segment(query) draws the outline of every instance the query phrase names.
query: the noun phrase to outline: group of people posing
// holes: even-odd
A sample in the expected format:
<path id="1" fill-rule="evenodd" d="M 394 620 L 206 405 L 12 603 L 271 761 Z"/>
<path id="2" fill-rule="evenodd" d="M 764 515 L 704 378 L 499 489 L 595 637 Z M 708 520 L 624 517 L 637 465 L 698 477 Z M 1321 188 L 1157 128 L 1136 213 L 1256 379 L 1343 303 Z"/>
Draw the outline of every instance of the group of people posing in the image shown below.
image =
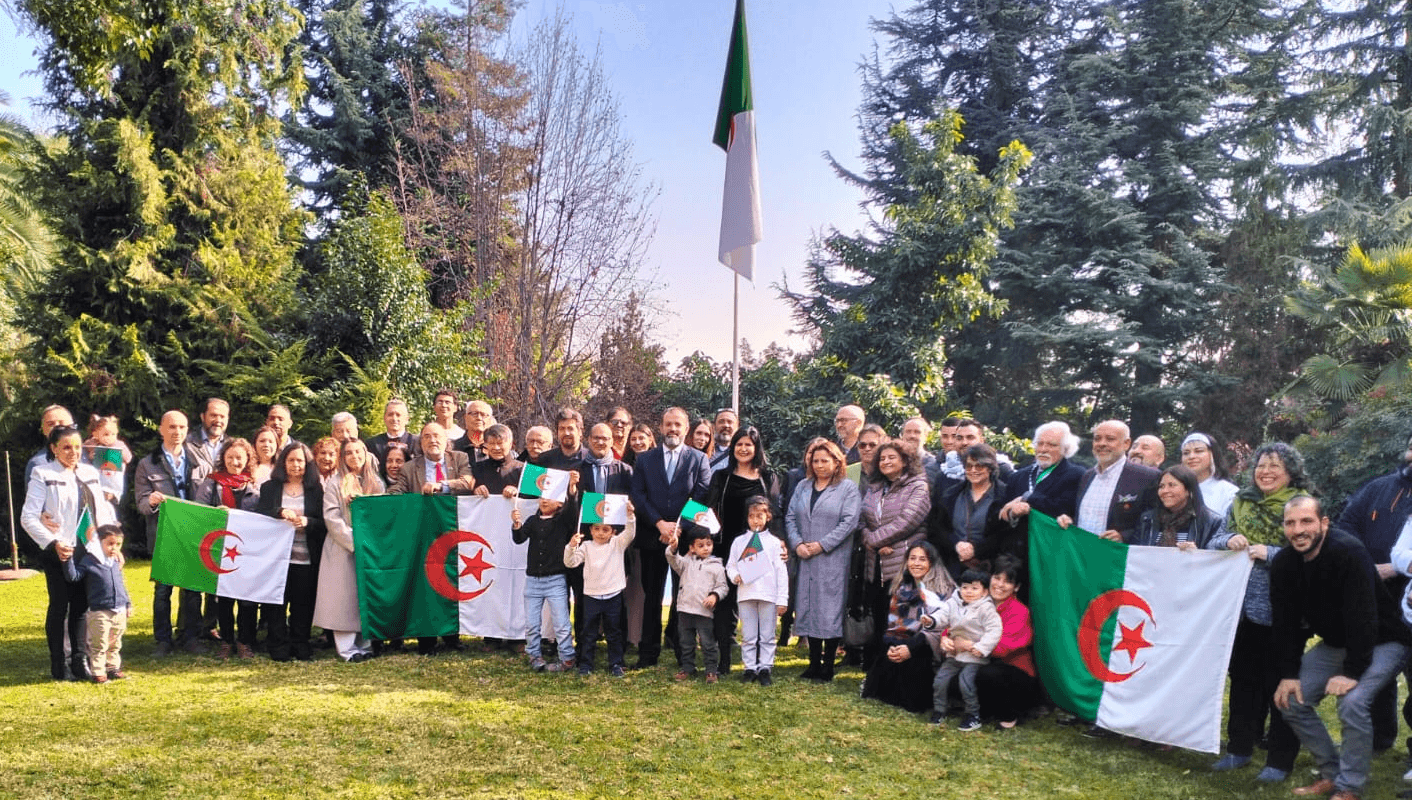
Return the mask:
<path id="1" fill-rule="evenodd" d="M 1063 421 L 1043 424 L 1033 434 L 1034 461 L 1018 469 L 985 442 L 984 427 L 971 418 L 949 417 L 940 426 L 941 451 L 927 452 L 933 429 L 924 418 L 910 419 L 894 437 L 852 405 L 837 410 L 834 439 L 813 438 L 793 471 L 771 470 L 760 433 L 727 408 L 700 422 L 680 407 L 667 409 L 654 429 L 617 407 L 591 427 L 571 408 L 517 438 L 482 400 L 459 405 L 454 392 L 437 394 L 433 420 L 412 433 L 405 402 L 387 403 L 383 432 L 364 441 L 351 414 L 341 413 L 312 448 L 290 438 L 290 410 L 276 404 L 250 440 L 228 435 L 229 403 L 208 399 L 193 429 L 180 409 L 161 417 L 161 445 L 126 472 L 151 545 L 163 499 L 173 497 L 282 517 L 295 527 L 284 603 L 259 605 L 180 590 L 175 630 L 171 618 L 172 587 L 157 585 L 153 607 L 157 657 L 179 648 L 199 653 L 211 637 L 221 658 L 253 658 L 258 627 L 267 631 L 262 646 L 273 660 L 310 659 L 320 626 L 341 659 L 357 662 L 402 642 L 369 642 L 361 636 L 349 503 L 357 496 L 384 493 L 514 495 L 525 462 L 571 473 L 570 497 L 514 519 L 515 541 L 528 543 L 525 640 L 482 642 L 484 648 L 522 649 L 534 670 L 593 672 L 598 638 L 607 638 L 607 671 L 623 675 L 625 644 L 637 645 L 636 670 L 657 666 L 663 646 L 675 647 L 679 681 L 694 676 L 698 641 L 707 682 L 731 672 L 738 626 L 744 679 L 770 684 L 777 640 L 808 639 L 807 680 L 832 681 L 839 652 L 857 659 L 866 671 L 862 694 L 924 714 L 941 726 L 955 703 L 962 731 L 978 729 L 986 718 L 1011 728 L 1046 701 L 1031 648 L 1035 620 L 1028 609 L 1027 516 L 1040 511 L 1075 532 L 1142 546 L 1242 550 L 1254 561 L 1231 656 L 1227 752 L 1213 768 L 1235 770 L 1250 763 L 1258 740 L 1268 742 L 1261 782 L 1287 779 L 1301 745 L 1313 754 L 1323 777 L 1296 793 L 1357 797 L 1373 751 L 1393 746 L 1398 732 L 1395 679 L 1412 638 L 1403 619 L 1407 578 L 1412 569 L 1412 441 L 1404 466 L 1362 488 L 1331 527 L 1294 447 L 1272 442 L 1255 450 L 1246 486 L 1232 482 L 1215 437 L 1192 431 L 1180 441 L 1178 462 L 1168 465 L 1164 441 L 1109 419 L 1091 430 L 1093 468 L 1074 463 L 1080 440 Z M 64 408 L 50 407 L 40 420 L 48 445 L 30 461 L 22 525 L 39 547 L 50 598 L 45 624 L 54 679 L 122 678 L 119 648 L 128 600 L 115 561 L 123 544 L 111 485 L 90 462 L 96 447 L 125 452 L 113 418 L 95 417 L 86 440 Z M 627 528 L 579 525 L 575 504 L 585 491 L 630 497 Z M 76 564 L 74 531 L 85 508 L 99 527 L 104 550 Z M 1325 694 L 1338 696 L 1344 745 L 1335 748 L 1314 709 Z M 717 532 L 680 518 L 688 501 L 705 504 L 720 522 Z M 458 637 L 417 641 L 421 654 L 462 647 Z M 672 573 L 673 601 L 664 627 L 660 603 Z M 554 636 L 542 636 L 546 614 Z"/>

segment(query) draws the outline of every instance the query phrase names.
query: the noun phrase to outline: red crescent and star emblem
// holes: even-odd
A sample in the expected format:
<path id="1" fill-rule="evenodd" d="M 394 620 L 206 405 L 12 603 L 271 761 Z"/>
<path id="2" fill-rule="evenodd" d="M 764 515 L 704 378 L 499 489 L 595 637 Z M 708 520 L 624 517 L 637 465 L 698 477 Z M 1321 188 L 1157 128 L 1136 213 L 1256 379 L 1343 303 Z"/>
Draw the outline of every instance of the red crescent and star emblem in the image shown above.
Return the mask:
<path id="1" fill-rule="evenodd" d="M 233 566 L 229 569 L 223 569 L 212 554 L 212 547 L 217 539 L 224 537 L 240 542 L 244 541 L 239 535 L 227 530 L 218 529 L 211 531 L 205 535 L 198 546 L 198 552 L 205 568 L 218 575 L 236 571 L 237 566 Z M 236 545 L 224 547 L 221 561 L 228 559 L 234 564 L 237 557 L 241 554 Z"/>
<path id="2" fill-rule="evenodd" d="M 595 512 L 600 520 L 605 520 L 607 515 L 607 501 L 605 499 L 598 502 L 595 507 Z"/>
<path id="3" fill-rule="evenodd" d="M 550 475 L 546 472 L 537 477 L 535 483 L 536 486 L 541 492 L 545 490 L 550 480 Z"/>
<path id="4" fill-rule="evenodd" d="M 469 575 L 478 583 L 482 581 L 485 572 L 494 569 L 494 565 L 483 558 L 487 552 L 493 554 L 493 547 L 482 537 L 474 532 L 457 530 L 448 532 L 438 537 L 428 549 L 425 562 L 425 574 L 430 585 L 439 595 L 458 602 L 472 600 L 487 591 L 493 583 L 493 579 L 480 588 L 469 592 L 460 590 L 447 574 L 446 562 L 449 554 L 457 550 L 460 543 L 471 542 L 482 546 L 473 556 L 458 555 L 461 562 L 458 577 Z"/>
<path id="5" fill-rule="evenodd" d="M 1080 622 L 1078 634 L 1078 645 L 1085 665 L 1094 676 L 1104 682 L 1121 682 L 1131 678 L 1146 665 L 1137 665 L 1128 672 L 1117 672 L 1109 668 L 1100 655 L 1099 644 L 1102 631 L 1109 618 L 1123 607 L 1133 607 L 1144 613 L 1155 627 L 1157 622 L 1146 600 L 1134 592 L 1119 589 L 1101 593 L 1090 602 Z M 1118 625 L 1120 637 L 1112 649 L 1126 651 L 1130 663 L 1134 663 L 1138 652 L 1154 645 L 1143 636 L 1147 621 L 1140 622 L 1134 627 L 1126 626 L 1120 621 Z"/>

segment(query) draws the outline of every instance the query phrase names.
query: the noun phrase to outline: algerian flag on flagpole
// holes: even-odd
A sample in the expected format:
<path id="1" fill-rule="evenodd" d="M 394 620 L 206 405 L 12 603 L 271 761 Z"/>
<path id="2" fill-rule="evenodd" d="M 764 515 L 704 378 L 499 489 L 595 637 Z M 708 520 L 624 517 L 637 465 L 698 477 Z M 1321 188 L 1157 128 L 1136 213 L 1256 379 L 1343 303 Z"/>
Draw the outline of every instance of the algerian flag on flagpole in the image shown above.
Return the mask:
<path id="1" fill-rule="evenodd" d="M 526 498 L 536 498 L 541 497 L 562 502 L 567 498 L 569 471 L 545 468 L 530 464 L 524 464 L 518 488 L 519 495 Z"/>
<path id="2" fill-rule="evenodd" d="M 207 506 L 175 499 L 165 499 L 158 509 L 158 529 L 151 567 L 151 579 L 156 582 L 229 598 L 262 603 L 283 603 L 290 554 L 295 534 L 294 526 L 286 521 L 246 511 Z"/>
<path id="3" fill-rule="evenodd" d="M 1078 528 L 1061 529 L 1051 517 L 1031 510 L 1029 528 L 1032 617 L 1043 622 L 1035 626 L 1035 653 L 1042 683 L 1058 704 L 1106 729 L 1149 741 L 1213 753 L 1219 752 L 1221 711 L 1226 671 L 1251 563 L 1245 553 L 1125 545 L 1085 534 Z"/>
<path id="4" fill-rule="evenodd" d="M 687 520 L 706 528 L 714 535 L 720 532 L 721 526 L 713 510 L 703 504 L 690 499 L 683 508 L 679 518 Z"/>
<path id="5" fill-rule="evenodd" d="M 727 152 L 719 246 L 719 261 L 748 280 L 753 280 L 753 246 L 762 239 L 762 227 L 756 141 L 744 0 L 737 0 L 726 68 L 713 138 L 713 142 Z"/>
<path id="6" fill-rule="evenodd" d="M 585 491 L 580 511 L 580 525 L 600 523 L 612 525 L 626 525 L 628 496 L 619 494 L 604 494 Z"/>
<path id="7" fill-rule="evenodd" d="M 516 545 L 512 540 L 510 512 L 515 502 L 498 495 L 489 497 L 406 494 L 357 497 L 352 502 L 353 536 L 360 610 L 364 634 L 376 640 L 464 634 L 519 640 L 525 636 L 524 595 L 527 544 Z"/>

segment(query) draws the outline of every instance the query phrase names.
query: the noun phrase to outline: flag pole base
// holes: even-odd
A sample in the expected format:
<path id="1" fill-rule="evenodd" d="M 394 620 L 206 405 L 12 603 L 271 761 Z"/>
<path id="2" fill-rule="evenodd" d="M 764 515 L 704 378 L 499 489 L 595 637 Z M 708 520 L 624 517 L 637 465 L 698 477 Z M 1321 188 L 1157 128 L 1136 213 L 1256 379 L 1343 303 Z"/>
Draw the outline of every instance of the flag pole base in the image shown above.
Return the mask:
<path id="1" fill-rule="evenodd" d="M 0 570 L 0 582 L 7 581 L 21 580 L 33 577 L 39 574 L 36 570 L 28 569 L 7 569 L 5 570 Z"/>

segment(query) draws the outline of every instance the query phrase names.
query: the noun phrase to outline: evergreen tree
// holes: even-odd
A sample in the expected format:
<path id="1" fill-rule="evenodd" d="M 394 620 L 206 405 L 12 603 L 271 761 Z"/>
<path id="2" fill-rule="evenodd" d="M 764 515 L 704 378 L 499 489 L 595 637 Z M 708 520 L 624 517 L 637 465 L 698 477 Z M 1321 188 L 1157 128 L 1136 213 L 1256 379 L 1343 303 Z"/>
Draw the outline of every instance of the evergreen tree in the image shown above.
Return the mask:
<path id="1" fill-rule="evenodd" d="M 362 175 L 370 188 L 377 189 L 394 181 L 398 140 L 410 114 L 410 101 L 404 82 L 425 74 L 417 49 L 406 42 L 393 0 L 297 0 L 296 5 L 306 22 L 291 56 L 301 60 L 308 87 L 301 105 L 285 116 L 285 134 L 296 159 L 296 178 L 311 195 L 314 208 L 329 210 L 352 184 L 355 175 Z"/>
<path id="2" fill-rule="evenodd" d="M 808 294 L 788 294 L 800 322 L 819 332 L 822 342 L 818 357 L 844 373 L 860 376 L 884 375 L 920 403 L 939 403 L 944 396 L 945 338 L 979 317 L 997 314 L 1001 307 L 983 283 L 1001 228 L 1008 226 L 1014 202 L 1013 187 L 1031 155 L 1018 141 L 1005 147 L 991 176 L 980 175 L 973 159 L 955 152 L 961 138 L 961 116 L 948 110 L 938 118 L 915 126 L 899 122 L 890 129 L 897 151 L 896 182 L 888 193 L 870 190 L 873 200 L 884 207 L 882 216 L 869 235 L 846 235 L 835 231 L 816 245 L 807 273 Z M 887 202 L 884 196 L 901 196 L 907 200 Z"/>
<path id="3" fill-rule="evenodd" d="M 79 12 L 65 0 L 26 0 L 19 8 L 45 40 L 40 62 L 61 142 L 42 164 L 42 202 L 56 220 L 63 243 L 50 280 L 18 309 L 19 325 L 33 337 L 29 358 L 39 371 L 33 403 L 60 402 L 79 410 L 101 407 L 138 421 L 152 421 L 168 407 L 193 407 L 201 397 L 223 389 L 195 364 L 204 362 L 257 364 L 270 351 L 250 346 L 293 302 L 296 273 L 293 260 L 303 218 L 295 209 L 275 143 L 281 129 L 276 109 L 298 101 L 302 79 L 282 59 L 298 31 L 298 13 L 282 0 L 259 0 L 231 6 L 186 0 L 153 0 L 141 4 L 96 0 Z"/>

